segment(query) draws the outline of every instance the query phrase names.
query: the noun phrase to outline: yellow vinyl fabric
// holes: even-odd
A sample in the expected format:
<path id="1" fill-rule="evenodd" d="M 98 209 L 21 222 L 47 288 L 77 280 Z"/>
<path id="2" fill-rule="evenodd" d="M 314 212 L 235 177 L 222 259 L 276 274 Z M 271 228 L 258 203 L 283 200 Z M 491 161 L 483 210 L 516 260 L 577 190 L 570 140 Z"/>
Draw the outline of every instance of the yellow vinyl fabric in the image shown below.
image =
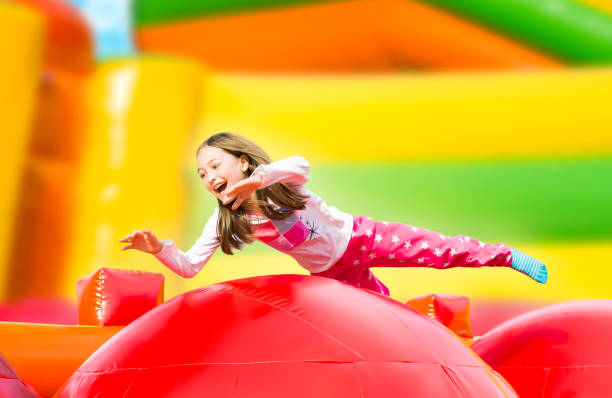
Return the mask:
<path id="1" fill-rule="evenodd" d="M 77 184 L 78 207 L 74 221 L 74 234 L 61 290 L 66 297 L 73 297 L 77 280 L 103 267 L 171 273 L 152 256 L 135 251 L 121 251 L 117 240 L 135 229 L 150 228 L 162 239 L 166 237 L 179 238 L 185 207 L 184 182 L 179 168 L 187 154 L 185 145 L 193 131 L 197 118 L 201 89 L 202 69 L 195 64 L 170 58 L 138 57 L 110 61 L 100 64 L 90 82 L 87 112 L 89 128 L 84 146 L 83 161 Z M 167 284 L 167 294 L 176 295 L 180 289 L 180 280 L 172 277 Z"/>
<path id="2" fill-rule="evenodd" d="M 2 140 L 2 154 L 0 158 L 0 166 L 3 171 L 3 193 L 0 202 L 0 278 L 3 282 L 0 286 L 0 298 L 4 298 L 6 289 L 5 284 L 8 265 L 14 218 L 18 201 L 19 180 L 23 168 L 30 135 L 30 128 L 37 97 L 36 92 L 41 69 L 44 35 L 44 22 L 41 16 L 29 8 L 8 2 L 0 2 L 0 113 Z"/>
<path id="3" fill-rule="evenodd" d="M 265 143 L 265 148 L 273 158 L 305 152 L 311 161 L 441 161 L 608 154 L 612 151 L 612 121 L 604 115 L 612 104 L 612 68 L 576 69 L 548 72 L 458 74 L 410 74 L 292 77 L 259 77 L 225 74 L 215 75 L 206 91 L 202 119 L 205 133 L 227 130 L 245 134 L 257 142 Z"/>

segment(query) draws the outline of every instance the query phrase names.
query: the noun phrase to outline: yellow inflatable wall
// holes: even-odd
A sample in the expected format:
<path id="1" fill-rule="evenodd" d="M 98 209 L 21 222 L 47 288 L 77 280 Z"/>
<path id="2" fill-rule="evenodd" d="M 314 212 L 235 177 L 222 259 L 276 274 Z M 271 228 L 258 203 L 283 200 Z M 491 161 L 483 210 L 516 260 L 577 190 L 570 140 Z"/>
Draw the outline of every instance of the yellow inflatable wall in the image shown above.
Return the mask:
<path id="1" fill-rule="evenodd" d="M 74 232 L 61 290 L 67 298 L 74 298 L 76 280 L 103 267 L 144 270 L 171 274 L 161 268 L 155 258 L 137 251 L 129 252 L 121 251 L 117 240 L 137 228 L 148 228 L 173 237 L 180 237 L 185 205 L 184 184 L 180 165 L 193 150 L 185 145 L 196 124 L 200 101 L 202 70 L 189 62 L 164 58 L 140 57 L 110 61 L 99 66 L 90 82 L 87 115 L 89 125 L 84 146 L 83 161 L 77 182 L 78 207 L 75 212 Z M 167 278 L 167 291 L 174 293 L 185 291 L 179 278 Z"/>
<path id="2" fill-rule="evenodd" d="M 36 98 L 36 91 L 40 73 L 44 35 L 44 21 L 38 14 L 26 7 L 6 2 L 0 2 L 0 9 L 0 76 L 0 114 L 2 137 L 2 156 L 0 156 L 0 165 L 3 171 L 3 192 L 0 202 L 0 267 L 0 297 L 4 297 L 6 287 L 8 264 L 12 241 L 12 234 L 15 211 L 19 200 L 17 196 L 23 164 L 25 158 Z"/>

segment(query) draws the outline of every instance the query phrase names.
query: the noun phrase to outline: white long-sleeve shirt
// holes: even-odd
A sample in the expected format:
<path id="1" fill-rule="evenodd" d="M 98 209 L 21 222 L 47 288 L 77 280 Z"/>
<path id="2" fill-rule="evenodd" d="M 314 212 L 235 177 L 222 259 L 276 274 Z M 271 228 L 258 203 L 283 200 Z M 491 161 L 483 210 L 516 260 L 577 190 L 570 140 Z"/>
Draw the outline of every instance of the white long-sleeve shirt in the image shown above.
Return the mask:
<path id="1" fill-rule="evenodd" d="M 296 184 L 300 193 L 307 196 L 307 201 L 303 210 L 297 210 L 286 220 L 270 220 L 261 216 L 251 216 L 253 231 L 257 239 L 291 256 L 303 267 L 312 273 L 322 272 L 328 269 L 342 257 L 350 241 L 353 225 L 353 216 L 325 203 L 321 198 L 303 186 L 308 180 L 309 164 L 303 157 L 292 157 L 268 164 L 258 166 L 253 172 L 263 175 L 261 189 L 279 182 Z M 164 264 L 182 277 L 193 277 L 202 269 L 219 245 L 219 238 L 217 234 L 218 206 L 205 225 L 202 233 L 191 249 L 186 252 L 179 250 L 171 239 L 163 241 L 163 249 L 154 255 Z"/>

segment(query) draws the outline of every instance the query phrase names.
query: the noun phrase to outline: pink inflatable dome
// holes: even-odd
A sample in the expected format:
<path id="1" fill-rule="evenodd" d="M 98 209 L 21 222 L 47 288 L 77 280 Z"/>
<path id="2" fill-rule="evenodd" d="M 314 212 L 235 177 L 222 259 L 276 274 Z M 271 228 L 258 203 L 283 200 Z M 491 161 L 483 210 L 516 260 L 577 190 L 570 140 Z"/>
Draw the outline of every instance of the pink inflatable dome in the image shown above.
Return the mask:
<path id="1" fill-rule="evenodd" d="M 176 297 L 156 307 L 131 323 L 97 350 L 72 376 L 56 397 L 140 397 L 161 396 L 182 397 L 284 397 L 383 398 L 407 396 L 414 397 L 476 398 L 517 397 L 511 387 L 477 357 L 448 329 L 405 305 L 390 298 L 327 278 L 301 275 L 276 275 L 231 281 L 198 289 Z"/>
<path id="2" fill-rule="evenodd" d="M 502 375 L 515 389 L 521 398 L 582 397 L 586 398 L 605 397 L 612 397 L 612 347 L 610 336 L 612 329 L 612 300 L 596 300 L 572 301 L 552 305 L 530 312 L 505 322 L 484 335 L 472 345 L 472 349 L 484 360 Z"/>

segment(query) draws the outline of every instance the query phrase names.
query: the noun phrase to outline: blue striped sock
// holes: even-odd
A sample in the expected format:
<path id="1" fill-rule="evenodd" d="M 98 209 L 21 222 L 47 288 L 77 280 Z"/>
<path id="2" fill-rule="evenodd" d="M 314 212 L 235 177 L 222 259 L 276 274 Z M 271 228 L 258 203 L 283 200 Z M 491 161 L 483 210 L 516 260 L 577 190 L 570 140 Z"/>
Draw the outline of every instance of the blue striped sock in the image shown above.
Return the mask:
<path id="1" fill-rule="evenodd" d="M 511 268 L 512 268 L 530 277 L 536 281 L 543 284 L 547 282 L 548 274 L 546 266 L 542 263 L 534 258 L 527 255 L 511 247 L 512 261 Z"/>

